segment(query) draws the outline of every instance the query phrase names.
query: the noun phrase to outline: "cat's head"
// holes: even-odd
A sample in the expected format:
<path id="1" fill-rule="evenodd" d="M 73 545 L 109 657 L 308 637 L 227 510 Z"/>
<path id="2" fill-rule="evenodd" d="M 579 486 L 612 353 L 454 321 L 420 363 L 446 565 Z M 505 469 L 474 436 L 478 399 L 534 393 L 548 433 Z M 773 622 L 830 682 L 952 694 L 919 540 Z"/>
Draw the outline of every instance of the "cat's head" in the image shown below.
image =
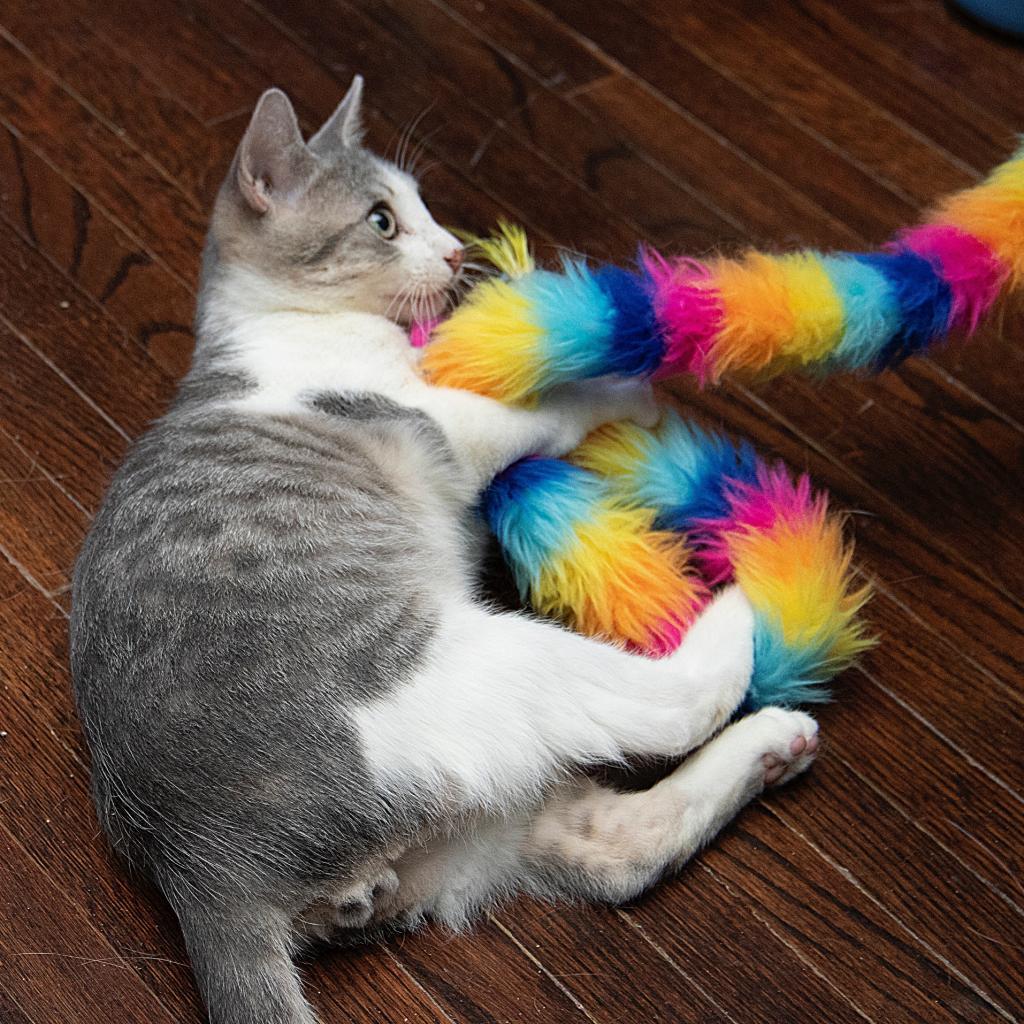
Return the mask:
<path id="1" fill-rule="evenodd" d="M 362 79 L 357 75 L 342 102 L 320 130 L 304 142 L 290 99 L 279 89 L 268 90 L 259 101 L 216 202 L 209 239 L 220 266 L 243 269 L 259 291 L 265 282 L 267 300 L 288 307 L 320 311 L 353 310 L 381 314 L 402 322 L 440 312 L 457 277 L 463 256 L 461 244 L 435 222 L 419 196 L 416 180 L 394 164 L 370 152 L 362 144 L 361 113 Z"/>

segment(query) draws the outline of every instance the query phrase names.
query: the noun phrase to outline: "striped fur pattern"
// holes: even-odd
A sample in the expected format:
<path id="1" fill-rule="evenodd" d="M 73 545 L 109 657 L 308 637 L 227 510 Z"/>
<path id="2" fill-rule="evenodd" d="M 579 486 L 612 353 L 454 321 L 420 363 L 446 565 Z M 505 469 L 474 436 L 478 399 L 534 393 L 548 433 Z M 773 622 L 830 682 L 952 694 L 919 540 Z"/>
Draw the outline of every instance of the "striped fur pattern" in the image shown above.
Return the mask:
<path id="1" fill-rule="evenodd" d="M 467 389 L 508 402 L 520 402 L 559 383 L 610 374 L 665 377 L 684 373 L 714 384 L 726 374 L 761 378 L 795 370 L 817 375 L 843 371 L 878 372 L 941 341 L 953 332 L 971 333 L 1002 293 L 1024 282 L 1024 147 L 980 184 L 943 201 L 924 225 L 904 231 L 877 252 L 825 254 L 810 249 L 776 256 L 751 250 L 737 258 L 671 260 L 645 249 L 634 271 L 568 259 L 559 272 L 536 268 L 521 230 L 501 224 L 498 237 L 483 243 L 484 252 L 505 276 L 481 283 L 449 318 L 436 326 L 422 366 L 434 383 Z"/>
<path id="2" fill-rule="evenodd" d="M 851 548 L 844 538 L 841 518 L 829 512 L 825 495 L 813 492 L 806 476 L 793 480 L 783 466 L 763 463 L 746 443 L 738 445 L 669 413 L 654 432 L 626 423 L 608 425 L 591 435 L 569 460 L 527 459 L 501 473 L 484 496 L 484 513 L 514 571 L 522 593 L 539 613 L 552 616 L 588 634 L 616 640 L 656 657 L 676 648 L 715 584 L 736 581 L 755 611 L 755 661 L 746 704 L 752 708 L 774 705 L 793 706 L 827 699 L 825 684 L 870 645 L 858 615 L 868 597 L 868 588 L 855 586 L 851 572 Z"/>

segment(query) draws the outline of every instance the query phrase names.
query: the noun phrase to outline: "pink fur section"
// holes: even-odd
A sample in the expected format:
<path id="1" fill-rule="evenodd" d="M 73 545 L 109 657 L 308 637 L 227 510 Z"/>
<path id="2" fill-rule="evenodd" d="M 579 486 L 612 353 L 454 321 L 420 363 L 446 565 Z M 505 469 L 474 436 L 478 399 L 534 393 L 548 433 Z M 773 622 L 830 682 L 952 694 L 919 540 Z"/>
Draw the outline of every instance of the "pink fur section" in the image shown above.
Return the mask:
<path id="1" fill-rule="evenodd" d="M 653 308 L 665 340 L 666 350 L 663 362 L 655 375 L 655 380 L 684 372 L 694 374 L 703 381 L 710 370 L 708 362 L 713 341 L 720 328 L 723 317 L 721 302 L 712 284 L 712 276 L 708 267 L 696 260 L 680 259 L 670 263 L 654 250 L 646 250 L 643 255 L 644 267 L 654 286 Z"/>
<path id="2" fill-rule="evenodd" d="M 735 481 L 729 488 L 730 515 L 719 519 L 703 521 L 700 525 L 700 545 L 694 556 L 710 586 L 731 580 L 734 572 L 729 546 L 729 535 L 745 529 L 755 533 L 767 533 L 780 519 L 794 525 L 814 519 L 825 499 L 823 495 L 813 496 L 810 478 L 804 473 L 793 483 L 785 466 L 780 462 L 773 466 L 759 465 L 756 485 Z"/>
<path id="3" fill-rule="evenodd" d="M 949 327 L 973 332 L 984 313 L 991 307 L 1008 275 L 1008 269 L 991 249 L 979 239 L 951 225 L 927 224 L 908 230 L 900 234 L 900 242 L 913 251 L 938 263 L 942 276 L 950 286 L 952 299 Z"/>
<path id="4" fill-rule="evenodd" d="M 711 600 L 711 596 L 709 590 L 687 612 L 688 617 L 683 622 L 678 615 L 668 616 L 651 627 L 649 640 L 638 652 L 654 658 L 665 657 L 677 650 L 690 626 Z"/>

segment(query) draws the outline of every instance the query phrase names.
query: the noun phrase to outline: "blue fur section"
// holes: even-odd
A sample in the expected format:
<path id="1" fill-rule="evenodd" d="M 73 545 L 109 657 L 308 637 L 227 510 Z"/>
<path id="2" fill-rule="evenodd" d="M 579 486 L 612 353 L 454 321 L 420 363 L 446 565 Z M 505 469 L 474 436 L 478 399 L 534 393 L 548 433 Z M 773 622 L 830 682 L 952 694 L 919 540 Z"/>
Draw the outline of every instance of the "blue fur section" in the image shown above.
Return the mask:
<path id="1" fill-rule="evenodd" d="M 862 263 L 878 270 L 887 280 L 899 304 L 901 326 L 874 359 L 874 368 L 880 370 L 895 364 L 926 347 L 947 332 L 952 299 L 950 287 L 932 261 L 910 250 L 899 249 L 890 252 L 857 254 L 855 258 Z"/>
<path id="2" fill-rule="evenodd" d="M 605 485 L 597 475 L 558 459 L 533 457 L 514 463 L 496 476 L 482 496 L 481 506 L 484 517 L 503 550 L 507 564 L 511 567 L 521 594 L 524 598 L 544 565 L 568 548 L 574 538 L 577 524 L 589 520 L 596 504 L 606 493 Z"/>
<path id="3" fill-rule="evenodd" d="M 593 276 L 615 309 L 614 336 L 605 364 L 605 373 L 629 376 L 651 375 L 660 365 L 665 355 L 665 346 L 652 304 L 653 286 L 648 276 L 642 272 L 634 273 L 612 265 L 598 267 Z"/>
<path id="4" fill-rule="evenodd" d="M 843 305 L 844 325 L 843 334 L 838 344 L 821 366 L 822 374 L 845 370 L 855 370 L 870 367 L 899 331 L 901 322 L 900 303 L 886 275 L 873 266 L 850 255 L 822 256 L 822 263 Z"/>
<path id="5" fill-rule="evenodd" d="M 744 703 L 744 708 L 751 711 L 771 705 L 793 708 L 808 704 L 828 702 L 831 694 L 825 684 L 832 673 L 829 669 L 827 652 L 812 646 L 794 649 L 787 646 L 778 628 L 763 615 L 758 614 L 755 620 L 754 645 L 754 672 Z"/>
<path id="6" fill-rule="evenodd" d="M 715 519 L 728 515 L 727 489 L 729 481 L 755 482 L 756 457 L 753 447 L 746 441 L 736 445 L 722 435 L 704 430 L 669 412 L 659 427 L 656 438 L 649 448 L 647 457 L 635 475 L 635 496 L 640 503 L 656 510 L 658 528 L 679 531 L 688 530 L 699 520 Z"/>
<path id="7" fill-rule="evenodd" d="M 562 274 L 538 269 L 516 282 L 517 289 L 532 304 L 531 319 L 544 333 L 542 350 L 545 362 L 543 383 L 546 388 L 561 383 L 604 375 L 614 340 L 617 315 L 612 301 L 586 265 L 580 261 L 566 261 Z"/>

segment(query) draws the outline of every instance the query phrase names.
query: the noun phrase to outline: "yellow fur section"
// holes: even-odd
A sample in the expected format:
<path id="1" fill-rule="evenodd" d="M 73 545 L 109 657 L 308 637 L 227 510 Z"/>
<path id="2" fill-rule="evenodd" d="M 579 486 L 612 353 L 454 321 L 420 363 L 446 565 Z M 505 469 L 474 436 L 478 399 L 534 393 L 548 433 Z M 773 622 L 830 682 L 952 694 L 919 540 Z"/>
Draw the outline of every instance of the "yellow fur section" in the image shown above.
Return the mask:
<path id="1" fill-rule="evenodd" d="M 789 303 L 794 319 L 792 335 L 782 343 L 781 352 L 788 364 L 815 363 L 828 355 L 841 339 L 844 322 L 843 303 L 817 254 L 798 252 L 780 257 L 778 261 L 785 279 Z"/>
<path id="2" fill-rule="evenodd" d="M 769 531 L 742 530 L 730 536 L 729 544 L 736 580 L 756 610 L 766 615 L 779 627 L 787 647 L 827 650 L 830 671 L 839 671 L 875 642 L 864 633 L 864 624 L 856 617 L 871 595 L 870 585 L 854 589 L 851 571 L 852 547 L 844 540 L 842 518 L 830 516 L 822 504 L 794 521 L 782 517 Z"/>
<path id="3" fill-rule="evenodd" d="M 594 472 L 611 481 L 615 481 L 627 489 L 637 466 L 645 464 L 652 442 L 652 436 L 650 432 L 630 422 L 620 421 L 605 425 L 590 434 L 567 458 L 576 465 Z"/>
<path id="4" fill-rule="evenodd" d="M 708 369 L 711 380 L 717 382 L 724 373 L 734 369 L 755 375 L 768 372 L 792 338 L 796 322 L 789 300 L 789 277 L 781 260 L 752 251 L 738 260 L 720 260 L 712 264 L 708 286 L 718 290 L 723 308 L 722 325 L 714 340 Z"/>
<path id="5" fill-rule="evenodd" d="M 541 331 L 530 319 L 531 304 L 507 281 L 493 278 L 477 286 L 451 316 L 436 327 L 431 344 L 425 348 L 420 369 L 430 381 L 436 385 L 466 390 L 507 402 L 522 402 L 536 391 L 540 380 L 541 362 Z"/>
<path id="6" fill-rule="evenodd" d="M 976 187 L 949 197 L 940 204 L 931 219 L 935 223 L 949 223 L 978 238 L 989 246 L 1009 269 L 1011 287 L 1018 287 L 1024 284 L 1024 148 L 1017 156 L 995 169 L 986 180 Z"/>
<path id="7" fill-rule="evenodd" d="M 512 278 L 521 276 L 535 269 L 535 264 L 525 230 L 501 219 L 493 236 L 481 237 L 464 232 L 458 233 L 458 237 L 481 253 L 485 259 L 501 272 Z"/>
<path id="8" fill-rule="evenodd" d="M 608 498 L 596 507 L 592 520 L 578 525 L 570 548 L 544 568 L 529 597 L 536 611 L 556 618 L 584 634 L 649 650 L 664 649 L 658 642 L 667 619 L 686 624 L 696 612 L 704 595 L 703 586 L 690 570 L 685 540 L 678 534 L 653 530 L 654 513 L 647 509 L 626 507 Z"/>

